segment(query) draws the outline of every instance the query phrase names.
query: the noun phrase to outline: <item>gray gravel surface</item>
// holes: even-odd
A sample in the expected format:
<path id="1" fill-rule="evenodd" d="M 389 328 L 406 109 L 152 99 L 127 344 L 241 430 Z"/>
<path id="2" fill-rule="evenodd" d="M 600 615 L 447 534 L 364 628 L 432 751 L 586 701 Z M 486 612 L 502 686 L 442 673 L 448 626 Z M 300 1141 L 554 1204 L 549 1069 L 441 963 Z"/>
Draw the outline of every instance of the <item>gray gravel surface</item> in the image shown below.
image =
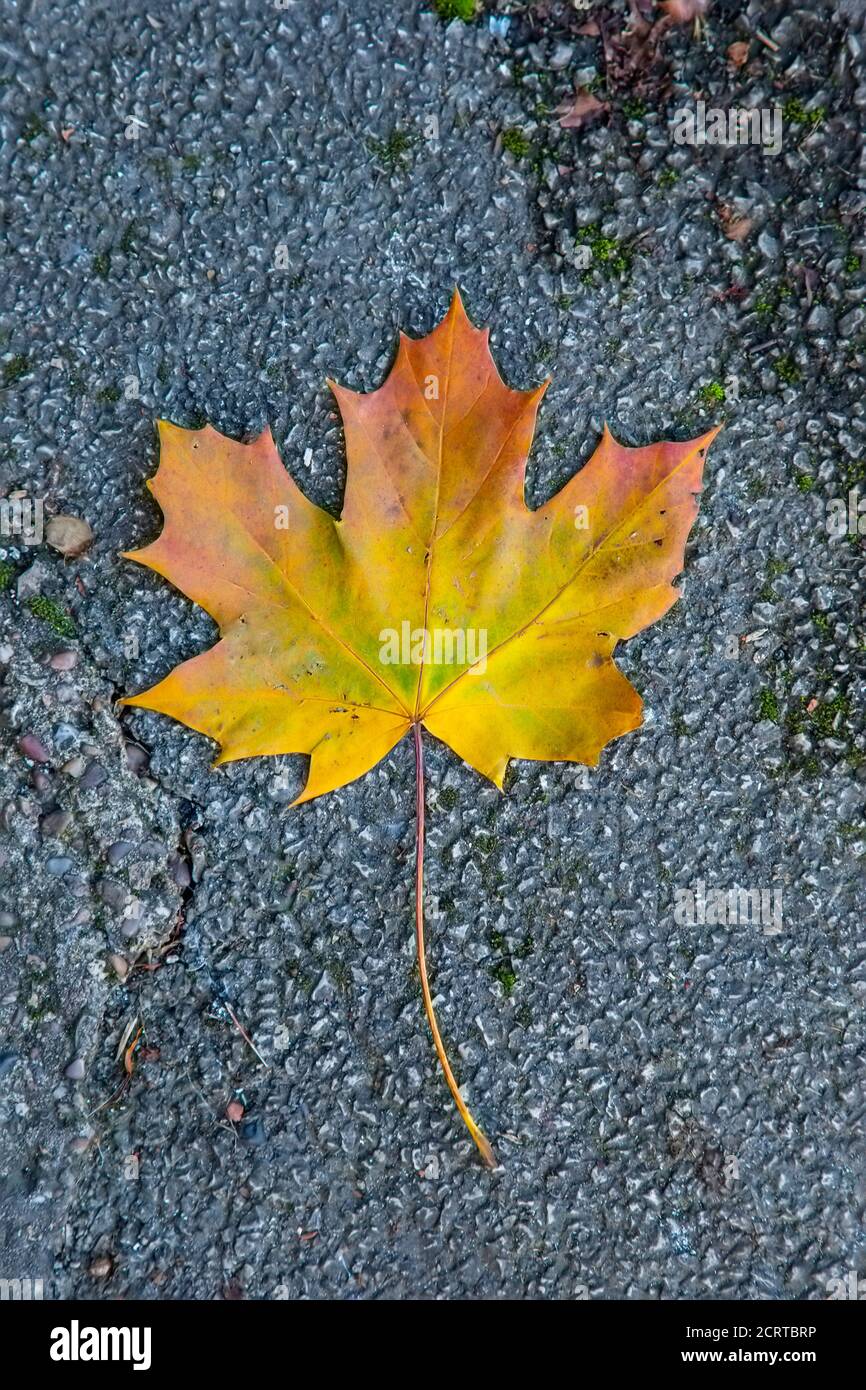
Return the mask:
<path id="1" fill-rule="evenodd" d="M 664 38 L 657 73 L 595 86 L 610 108 L 585 129 L 560 132 L 550 111 L 574 86 L 605 75 L 601 47 L 567 4 L 495 6 L 501 26 L 446 24 L 419 5 L 356 0 L 98 5 L 50 2 L 4 8 L 0 52 L 2 486 L 91 525 L 94 543 L 79 558 L 3 536 L 0 605 L 0 1277 L 43 1277 L 51 1297 L 826 1298 L 830 1280 L 866 1270 L 862 1151 L 863 935 L 862 537 L 828 534 L 829 504 L 864 482 L 864 107 L 862 4 L 718 3 L 698 38 L 687 25 Z M 324 375 L 365 390 L 382 380 L 400 327 L 419 335 L 439 321 L 456 282 L 512 386 L 552 376 L 531 461 L 529 496 L 537 504 L 581 466 L 606 420 L 628 444 L 693 434 L 723 420 L 676 609 L 621 650 L 620 664 L 646 698 L 646 727 L 609 747 L 598 770 L 516 763 L 504 797 L 428 739 L 430 960 L 442 1027 L 467 1095 L 503 1162 L 485 1173 L 449 1102 L 424 1024 L 412 957 L 413 763 L 408 741 L 360 782 L 291 813 L 302 760 L 265 758 L 212 771 L 208 742 L 165 718 L 114 706 L 214 640 L 212 622 L 164 582 L 119 558 L 160 528 L 143 483 L 156 469 L 155 417 L 249 438 L 270 422 L 289 470 L 318 503 L 338 510 L 345 471 L 341 433 Z M 785 107 L 783 151 L 674 144 L 669 121 L 701 92 L 709 104 Z M 698 882 L 782 891 L 783 931 L 748 923 L 679 923 L 676 893 Z M 725 51 L 745 39 L 749 58 L 736 69 Z"/>

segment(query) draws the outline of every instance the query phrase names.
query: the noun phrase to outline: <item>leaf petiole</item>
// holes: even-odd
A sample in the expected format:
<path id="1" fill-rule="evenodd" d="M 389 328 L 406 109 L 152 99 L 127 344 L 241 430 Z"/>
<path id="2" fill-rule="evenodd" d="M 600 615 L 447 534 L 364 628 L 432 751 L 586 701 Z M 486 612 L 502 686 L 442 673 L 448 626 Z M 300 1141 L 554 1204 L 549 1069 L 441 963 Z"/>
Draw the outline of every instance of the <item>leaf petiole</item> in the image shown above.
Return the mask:
<path id="1" fill-rule="evenodd" d="M 499 1165 L 491 1145 L 474 1120 L 461 1095 L 449 1063 L 441 1037 L 432 1003 L 427 974 L 424 937 L 423 896 L 423 879 L 425 828 L 425 790 L 423 753 L 420 722 L 412 724 L 416 764 L 416 948 L 425 1010 L 439 1061 L 455 1103 L 485 1163 L 492 1169 Z"/>

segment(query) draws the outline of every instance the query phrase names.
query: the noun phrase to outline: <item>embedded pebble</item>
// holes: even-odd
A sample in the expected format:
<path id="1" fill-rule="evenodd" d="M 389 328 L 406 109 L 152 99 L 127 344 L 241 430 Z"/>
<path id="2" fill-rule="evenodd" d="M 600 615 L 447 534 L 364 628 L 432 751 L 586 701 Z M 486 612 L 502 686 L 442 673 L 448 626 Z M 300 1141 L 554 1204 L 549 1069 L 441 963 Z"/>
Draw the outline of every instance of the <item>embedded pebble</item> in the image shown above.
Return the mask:
<path id="1" fill-rule="evenodd" d="M 77 662 L 77 653 L 72 650 L 65 650 L 56 653 L 50 657 L 49 666 L 55 671 L 60 672 L 66 672 L 72 670 L 75 666 Z"/>
<path id="2" fill-rule="evenodd" d="M 106 858 L 108 863 L 113 866 L 117 865 L 131 853 L 134 847 L 131 841 L 119 840 L 110 845 L 106 852 Z"/>
<path id="3" fill-rule="evenodd" d="M 38 763 L 45 763 L 50 761 L 50 754 L 42 741 L 35 734 L 25 734 L 19 741 L 19 749 L 24 756 Z"/>
<path id="4" fill-rule="evenodd" d="M 102 785 L 107 780 L 108 775 L 105 769 L 99 763 L 91 761 L 88 765 L 80 780 L 80 786 L 86 790 L 92 790 Z"/>
<path id="5" fill-rule="evenodd" d="M 61 877 L 70 872 L 74 867 L 74 861 L 70 858 L 63 856 L 51 856 L 46 861 L 45 867 L 48 874 L 55 877 Z"/>
<path id="6" fill-rule="evenodd" d="M 41 818 L 40 827 L 43 835 L 59 837 L 71 826 L 73 818 L 71 812 L 64 810 L 58 810 L 45 815 Z"/>
<path id="7" fill-rule="evenodd" d="M 89 546 L 93 539 L 93 531 L 89 524 L 81 518 L 71 515 L 61 514 L 50 518 L 45 529 L 45 537 L 48 544 L 67 558 L 79 557 Z"/>

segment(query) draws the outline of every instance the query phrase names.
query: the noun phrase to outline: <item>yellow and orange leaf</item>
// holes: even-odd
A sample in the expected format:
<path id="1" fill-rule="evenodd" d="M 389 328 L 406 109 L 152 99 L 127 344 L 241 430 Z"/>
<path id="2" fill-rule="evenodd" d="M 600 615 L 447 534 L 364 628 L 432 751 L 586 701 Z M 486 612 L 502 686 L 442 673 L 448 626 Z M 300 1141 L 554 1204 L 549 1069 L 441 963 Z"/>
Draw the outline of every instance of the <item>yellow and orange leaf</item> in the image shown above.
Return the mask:
<path id="1" fill-rule="evenodd" d="M 715 429 L 694 440 L 628 448 L 606 430 L 590 461 L 544 507 L 530 511 L 524 500 L 524 475 L 538 408 L 546 387 L 513 391 L 502 382 L 488 349 L 488 333 L 472 326 L 456 292 L 445 320 L 421 341 L 401 336 L 396 361 L 381 388 L 365 395 L 331 383 L 343 417 L 349 470 L 340 520 L 309 502 L 286 472 L 268 430 L 245 446 L 209 428 L 191 432 L 160 421 L 160 465 L 150 487 L 166 518 L 158 540 L 129 557 L 163 575 L 216 619 L 221 639 L 212 649 L 178 667 L 153 688 L 123 702 L 170 715 L 220 744 L 219 763 L 252 756 L 306 753 L 311 761 L 300 803 L 352 781 L 377 764 L 409 730 L 425 728 L 501 789 L 509 759 L 566 760 L 595 766 L 605 744 L 641 723 L 641 698 L 613 662 L 614 647 L 663 615 L 679 597 L 672 581 L 683 567 L 685 542 L 697 511 L 704 460 Z"/>

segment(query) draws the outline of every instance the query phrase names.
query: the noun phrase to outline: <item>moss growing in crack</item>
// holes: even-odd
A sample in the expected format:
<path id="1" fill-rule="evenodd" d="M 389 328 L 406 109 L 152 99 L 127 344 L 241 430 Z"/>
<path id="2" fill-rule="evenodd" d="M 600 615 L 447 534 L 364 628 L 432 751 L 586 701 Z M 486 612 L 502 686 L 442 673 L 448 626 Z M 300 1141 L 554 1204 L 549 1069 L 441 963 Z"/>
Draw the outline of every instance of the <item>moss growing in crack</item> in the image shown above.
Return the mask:
<path id="1" fill-rule="evenodd" d="M 455 19 L 468 23 L 474 19 L 477 9 L 476 0 L 433 0 L 433 7 L 436 13 L 443 22 L 448 23 Z"/>
<path id="2" fill-rule="evenodd" d="M 708 406 L 718 405 L 724 402 L 726 398 L 724 386 L 717 382 L 712 382 L 701 388 L 700 397 L 703 403 Z"/>
<path id="3" fill-rule="evenodd" d="M 812 622 L 816 629 L 824 636 L 829 636 L 832 632 L 832 625 L 828 615 L 822 612 L 817 612 L 812 615 Z"/>
<path id="4" fill-rule="evenodd" d="M 121 390 L 115 385 L 111 385 L 103 388 L 98 391 L 95 398 L 98 403 L 116 403 L 121 397 Z"/>
<path id="5" fill-rule="evenodd" d="M 853 698 L 845 688 L 837 689 L 834 671 L 827 666 L 818 666 L 813 673 L 814 685 L 813 693 L 792 700 L 789 693 L 795 678 L 791 670 L 778 663 L 767 672 L 771 677 L 775 674 L 774 686 L 785 703 L 784 715 L 779 721 L 783 726 L 788 752 L 787 772 L 812 776 L 820 774 L 823 758 L 814 753 L 804 756 L 802 746 L 789 742 L 801 736 L 821 741 L 832 738 L 836 744 L 831 757 L 840 758 L 855 771 L 863 764 L 864 754 L 855 742 L 858 731 Z"/>
<path id="6" fill-rule="evenodd" d="M 3 364 L 2 373 L 2 386 L 7 387 L 16 383 L 31 370 L 31 360 L 26 354 L 17 354 L 8 361 Z"/>
<path id="7" fill-rule="evenodd" d="M 842 694 L 838 694 L 828 701 L 820 701 L 809 715 L 811 726 L 818 738 L 829 738 L 839 731 L 851 714 L 851 700 Z"/>
<path id="8" fill-rule="evenodd" d="M 760 599 L 765 602 L 773 602 L 777 596 L 773 584 L 775 580 L 788 572 L 788 564 L 784 561 L 772 558 L 767 563 L 765 574 L 765 580 L 759 594 Z"/>
<path id="9" fill-rule="evenodd" d="M 861 268 L 861 256 L 857 253 L 850 253 L 845 257 L 844 264 L 844 269 L 847 274 L 855 274 L 859 272 Z"/>
<path id="10" fill-rule="evenodd" d="M 660 173 L 657 180 L 658 187 L 665 189 L 673 187 L 680 180 L 680 175 L 678 171 L 672 168 L 665 168 Z"/>
<path id="11" fill-rule="evenodd" d="M 790 355 L 786 355 L 777 359 L 774 365 L 776 373 L 781 381 L 789 385 L 796 385 L 801 379 L 801 374 L 800 370 Z"/>
<path id="12" fill-rule="evenodd" d="M 633 257 L 629 248 L 619 238 L 603 235 L 600 226 L 596 223 L 578 229 L 575 235 L 575 243 L 579 246 L 587 246 L 591 252 L 593 265 L 598 267 L 602 274 L 608 277 L 615 275 L 627 276 L 631 271 Z M 591 268 L 581 277 L 585 284 L 591 277 Z"/>
<path id="13" fill-rule="evenodd" d="M 378 161 L 386 172 L 393 173 L 406 167 L 410 151 L 414 142 L 413 137 L 407 132 L 396 126 L 387 139 L 383 141 L 370 136 L 365 143 L 371 156 Z"/>
<path id="14" fill-rule="evenodd" d="M 770 721 L 778 723 L 780 714 L 778 700 L 774 691 L 768 687 L 764 687 L 758 693 L 757 710 L 758 719 L 762 721 Z"/>
<path id="15" fill-rule="evenodd" d="M 501 133 L 502 148 L 518 160 L 526 159 L 531 151 L 531 143 L 525 133 L 517 127 L 507 127 Z"/>
<path id="16" fill-rule="evenodd" d="M 45 622 L 59 635 L 65 637 L 72 637 L 76 635 L 76 628 L 71 618 L 54 600 L 42 595 L 35 595 L 28 600 L 27 607 L 34 616 Z"/>
<path id="17" fill-rule="evenodd" d="M 110 269 L 110 256 L 108 252 L 100 252 L 94 255 L 91 265 L 92 274 L 97 277 L 104 279 L 108 276 Z"/>
<path id="18" fill-rule="evenodd" d="M 31 112 L 26 119 L 21 132 L 21 138 L 28 144 L 32 143 L 34 140 L 47 133 L 48 128 L 43 120 L 35 113 Z"/>
<path id="19" fill-rule="evenodd" d="M 118 245 L 120 252 L 127 256 L 131 255 L 135 249 L 135 242 L 137 234 L 136 221 L 133 219 L 127 223 Z"/>
<path id="20" fill-rule="evenodd" d="M 492 968 L 491 973 L 495 979 L 499 982 L 502 987 L 506 997 L 510 997 L 517 983 L 517 977 L 509 962 L 502 961 Z"/>
<path id="21" fill-rule="evenodd" d="M 795 480 L 798 490 L 805 494 L 811 492 L 814 486 L 814 478 L 809 474 L 801 473 L 797 475 Z"/>
<path id="22" fill-rule="evenodd" d="M 822 124 L 826 117 L 826 108 L 822 106 L 817 107 L 810 111 L 804 105 L 800 98 L 791 97 L 785 103 L 782 109 L 783 121 L 793 125 L 806 126 L 814 130 Z"/>
<path id="23" fill-rule="evenodd" d="M 455 809 L 459 800 L 458 792 L 453 788 L 447 786 L 440 789 L 438 793 L 439 804 L 447 811 Z"/>
<path id="24" fill-rule="evenodd" d="M 350 967 L 343 961 L 337 958 L 332 958 L 326 962 L 327 973 L 338 990 L 344 994 L 350 991 L 354 982 Z"/>
<path id="25" fill-rule="evenodd" d="M 14 569 L 11 565 L 4 561 L 0 561 L 0 593 L 4 592 L 11 584 L 14 574 Z"/>
<path id="26" fill-rule="evenodd" d="M 646 103 L 639 98 L 633 97 L 628 97 L 621 104 L 621 109 L 624 116 L 629 120 L 641 120 L 647 115 L 647 108 Z"/>

